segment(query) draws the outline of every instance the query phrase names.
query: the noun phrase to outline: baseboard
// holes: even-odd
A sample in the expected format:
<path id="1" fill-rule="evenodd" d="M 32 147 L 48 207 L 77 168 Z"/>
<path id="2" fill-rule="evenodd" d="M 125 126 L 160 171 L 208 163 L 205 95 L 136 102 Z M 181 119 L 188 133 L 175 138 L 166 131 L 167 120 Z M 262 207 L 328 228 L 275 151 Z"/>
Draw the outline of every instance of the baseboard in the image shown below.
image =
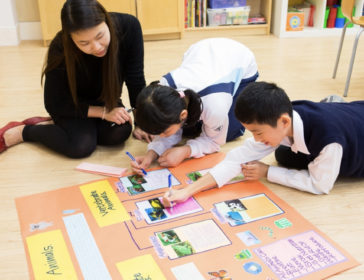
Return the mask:
<path id="1" fill-rule="evenodd" d="M 0 46 L 7 46 L 18 45 L 20 41 L 19 34 L 18 25 L 14 26 L 4 27 L 0 27 Z"/>
<path id="2" fill-rule="evenodd" d="M 20 40 L 42 40 L 42 33 L 41 26 L 40 22 L 19 22 L 19 32 Z"/>
<path id="3" fill-rule="evenodd" d="M 43 40 L 42 35 L 41 26 L 40 22 L 19 22 L 16 26 L 6 27 L 0 27 L 0 46 L 8 46 L 17 45 L 23 40 Z"/>

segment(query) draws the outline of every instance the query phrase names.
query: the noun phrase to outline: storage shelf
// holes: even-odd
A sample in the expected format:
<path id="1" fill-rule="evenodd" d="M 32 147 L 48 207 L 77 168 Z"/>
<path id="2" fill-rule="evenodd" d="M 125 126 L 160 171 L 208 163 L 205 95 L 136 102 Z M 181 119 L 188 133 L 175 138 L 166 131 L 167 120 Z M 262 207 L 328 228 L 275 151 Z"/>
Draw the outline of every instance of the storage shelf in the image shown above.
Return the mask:
<path id="1" fill-rule="evenodd" d="M 247 5 L 249 5 L 251 9 L 250 11 L 250 15 L 262 14 L 266 19 L 266 24 L 256 24 L 234 25 L 208 26 L 204 27 L 190 27 L 185 29 L 184 35 L 189 36 L 198 36 L 205 37 L 209 36 L 209 33 L 223 32 L 230 29 L 233 33 L 235 32 L 240 35 L 242 34 L 251 35 L 268 35 L 270 32 L 271 17 L 272 7 L 272 0 L 247 0 Z"/>
<path id="2" fill-rule="evenodd" d="M 288 0 L 275 0 L 273 5 L 272 24 L 272 33 L 277 36 L 281 38 L 296 37 L 310 37 L 333 36 L 338 36 L 342 33 L 342 28 L 323 28 L 325 14 L 326 4 L 326 0 L 310 0 L 310 2 L 316 5 L 316 8 L 314 16 L 314 27 L 309 27 L 305 26 L 303 31 L 286 31 L 287 12 L 288 6 Z M 364 0 L 356 0 L 356 16 L 358 16 L 362 13 L 362 9 Z M 347 34 L 355 34 L 358 30 L 356 26 L 352 28 L 347 28 Z"/>

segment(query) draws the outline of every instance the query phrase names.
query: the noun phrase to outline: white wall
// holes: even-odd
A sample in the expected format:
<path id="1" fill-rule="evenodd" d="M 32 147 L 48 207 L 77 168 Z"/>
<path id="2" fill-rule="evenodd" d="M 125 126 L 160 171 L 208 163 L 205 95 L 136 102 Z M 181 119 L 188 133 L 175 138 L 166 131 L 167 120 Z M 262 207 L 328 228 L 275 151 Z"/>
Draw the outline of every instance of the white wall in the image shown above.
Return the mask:
<path id="1" fill-rule="evenodd" d="M 20 41 L 18 29 L 18 22 L 16 12 L 15 4 L 14 0 L 1 0 L 0 3 L 0 46 L 13 45 L 17 45 Z"/>

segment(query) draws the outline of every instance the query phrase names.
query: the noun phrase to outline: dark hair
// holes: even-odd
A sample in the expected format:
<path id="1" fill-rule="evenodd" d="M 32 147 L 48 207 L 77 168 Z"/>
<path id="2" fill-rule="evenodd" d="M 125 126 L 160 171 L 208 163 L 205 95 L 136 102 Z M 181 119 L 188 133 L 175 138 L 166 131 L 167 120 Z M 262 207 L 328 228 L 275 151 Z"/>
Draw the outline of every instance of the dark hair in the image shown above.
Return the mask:
<path id="1" fill-rule="evenodd" d="M 240 122 L 250 124 L 255 122 L 261 124 L 268 124 L 275 128 L 277 124 L 277 121 L 282 114 L 287 113 L 292 117 L 292 104 L 284 90 L 280 88 L 274 83 L 260 82 L 254 82 L 247 85 L 239 95 L 235 105 L 234 112 L 237 118 Z"/>
<path id="2" fill-rule="evenodd" d="M 43 80 L 43 76 L 64 62 L 66 67 L 68 81 L 74 104 L 78 105 L 77 91 L 76 70 L 77 67 L 83 67 L 82 51 L 74 44 L 70 34 L 77 31 L 94 27 L 103 22 L 107 24 L 110 31 L 110 42 L 107 53 L 103 58 L 102 69 L 102 91 L 100 100 L 104 102 L 106 107 L 110 110 L 116 106 L 120 96 L 121 86 L 120 74 L 118 70 L 118 42 L 113 23 L 109 15 L 101 4 L 95 0 L 67 0 L 64 4 L 61 13 L 61 19 L 62 25 L 61 36 L 63 48 L 63 52 L 55 54 L 48 51 L 47 60 L 43 68 L 41 83 Z"/>
<path id="3" fill-rule="evenodd" d="M 184 93 L 188 100 L 186 104 L 185 99 L 181 97 L 178 91 L 168 86 L 161 85 L 156 82 L 152 82 L 149 86 L 145 87 L 138 95 L 136 103 L 136 112 L 135 119 L 138 126 L 146 132 L 154 135 L 158 135 L 164 132 L 170 125 L 181 123 L 180 116 L 182 110 L 187 109 L 188 113 L 188 117 L 184 124 L 186 126 L 194 126 L 198 121 L 202 112 L 202 102 L 200 96 L 192 90 L 186 89 Z"/>

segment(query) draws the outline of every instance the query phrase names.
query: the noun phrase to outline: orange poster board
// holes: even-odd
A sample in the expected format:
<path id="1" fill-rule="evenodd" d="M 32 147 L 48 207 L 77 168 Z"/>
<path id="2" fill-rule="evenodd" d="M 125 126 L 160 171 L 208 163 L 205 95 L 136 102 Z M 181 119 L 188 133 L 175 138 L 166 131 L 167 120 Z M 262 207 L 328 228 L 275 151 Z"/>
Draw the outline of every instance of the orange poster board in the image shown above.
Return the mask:
<path id="1" fill-rule="evenodd" d="M 200 193 L 186 202 L 171 209 L 163 209 L 158 199 L 167 189 L 167 174 L 173 174 L 173 188 L 180 188 L 191 182 L 188 173 L 210 168 L 223 159 L 224 154 L 215 154 L 199 159 L 189 160 L 175 168 L 150 171 L 145 179 L 131 176 L 120 179 L 114 178 L 96 181 L 43 193 L 17 198 L 16 203 L 31 279 L 119 279 L 130 280 L 153 279 L 157 280 L 250 279 L 322 279 L 358 265 L 357 261 L 333 241 L 304 218 L 296 211 L 259 182 L 240 182 L 227 185 L 220 189 L 211 189 Z"/>

